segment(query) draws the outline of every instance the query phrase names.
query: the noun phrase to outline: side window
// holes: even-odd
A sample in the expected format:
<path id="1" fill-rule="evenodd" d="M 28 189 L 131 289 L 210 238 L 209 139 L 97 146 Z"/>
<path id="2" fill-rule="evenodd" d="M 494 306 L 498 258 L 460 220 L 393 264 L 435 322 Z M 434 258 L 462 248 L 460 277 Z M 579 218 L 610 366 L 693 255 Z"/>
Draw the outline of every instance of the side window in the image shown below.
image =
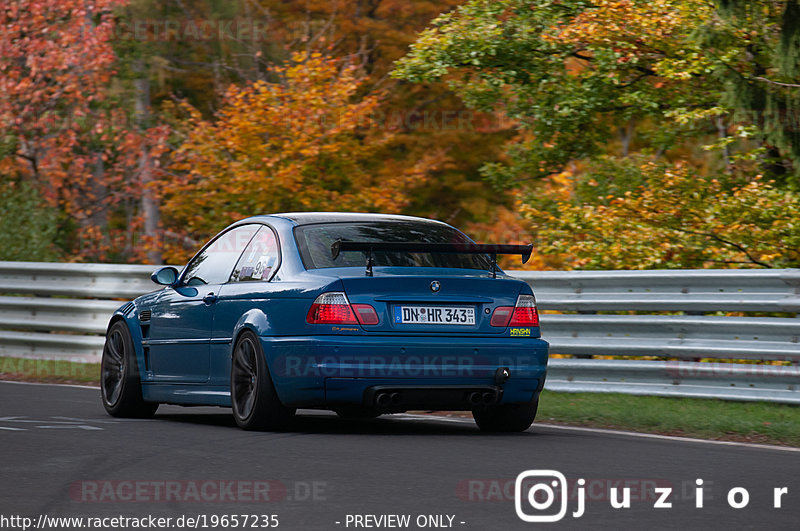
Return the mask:
<path id="1" fill-rule="evenodd" d="M 236 265 L 231 276 L 231 281 L 237 282 L 248 281 L 269 281 L 277 267 L 280 258 L 278 244 L 275 234 L 272 229 L 263 225 L 260 230 L 250 242 Z"/>
<path id="2" fill-rule="evenodd" d="M 251 224 L 240 226 L 228 231 L 218 237 L 189 263 L 183 277 L 185 285 L 221 284 L 227 282 L 234 267 L 242 252 L 261 225 Z"/>

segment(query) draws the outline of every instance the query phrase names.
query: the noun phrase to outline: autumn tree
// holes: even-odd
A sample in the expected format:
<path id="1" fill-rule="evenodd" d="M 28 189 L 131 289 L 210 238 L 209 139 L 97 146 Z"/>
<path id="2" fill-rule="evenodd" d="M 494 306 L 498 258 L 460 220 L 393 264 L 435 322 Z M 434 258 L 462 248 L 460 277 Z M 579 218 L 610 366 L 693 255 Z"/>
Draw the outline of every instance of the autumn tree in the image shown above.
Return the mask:
<path id="1" fill-rule="evenodd" d="M 791 226 L 789 216 L 768 205 L 791 205 L 795 201 L 789 190 L 799 182 L 796 75 L 798 63 L 795 2 L 712 2 L 701 0 L 556 1 L 552 0 L 474 0 L 435 21 L 420 37 L 409 55 L 399 62 L 395 75 L 417 82 L 443 79 L 475 109 L 500 109 L 518 124 L 518 137 L 508 146 L 505 162 L 485 164 L 482 172 L 495 186 L 516 189 L 524 210 L 533 223 L 541 249 L 553 253 L 552 262 L 587 267 L 692 267 L 745 264 L 761 266 L 793 264 L 781 241 Z M 661 244 L 683 237 L 687 252 L 662 253 Z M 729 228 L 735 212 L 748 228 L 751 234 Z M 747 212 L 748 207 L 761 205 L 777 218 Z M 702 191 L 704 200 L 726 208 L 717 211 L 695 197 Z M 601 218 L 608 217 L 608 232 L 597 231 Z M 764 204 L 755 200 L 753 195 L 764 194 Z M 757 242 L 749 237 L 759 228 Z M 669 201 L 657 206 L 659 196 Z"/>
<path id="2" fill-rule="evenodd" d="M 375 210 L 385 212 L 398 212 L 408 203 L 410 191 L 424 182 L 432 162 L 423 158 L 413 166 L 404 167 L 386 162 L 394 139 L 389 131 L 371 126 L 372 115 L 380 100 L 377 94 L 359 95 L 358 66 L 312 53 L 307 55 L 296 53 L 286 65 L 274 69 L 275 82 L 257 81 L 242 86 L 230 85 L 214 120 L 205 119 L 197 109 L 186 103 L 181 106 L 189 116 L 185 123 L 185 139 L 175 154 L 176 158 L 163 188 L 163 210 L 173 226 L 185 227 L 187 234 L 200 239 L 213 235 L 225 223 L 254 214 L 301 210 Z M 172 249 L 169 255 L 174 260 L 184 259 L 186 250 Z"/>
<path id="3" fill-rule="evenodd" d="M 382 95 L 353 135 L 371 149 L 357 152 L 361 171 L 369 171 L 386 185 L 386 198 L 409 172 L 418 174 L 415 185 L 385 209 L 442 218 L 458 224 L 491 218 L 496 205 L 509 202 L 508 196 L 484 187 L 477 170 L 484 160 L 495 159 L 508 129 L 492 121 L 492 116 L 465 115 L 463 106 L 445 86 L 402 83 L 386 79 L 386 72 L 430 19 L 453 8 L 462 0 L 386 0 L 274 2 L 270 0 L 223 2 L 128 0 L 68 1 L 25 0 L 0 7 L 4 31 L 2 35 L 2 140 L 0 144 L 0 173 L 4 181 L 29 182 L 42 201 L 26 200 L 55 215 L 54 254 L 71 260 L 158 261 L 163 239 L 190 244 L 184 227 L 169 213 L 161 213 L 154 182 L 161 183 L 171 155 L 166 146 L 178 146 L 195 117 L 213 125 L 230 84 L 250 88 L 254 83 L 285 84 L 285 74 L 278 68 L 296 52 L 317 53 L 355 65 L 359 84 L 349 103 L 360 101 L 379 91 Z M 199 114 L 184 123 L 171 114 L 172 101 L 186 99 Z M 218 228 L 231 217 L 224 211 L 210 224 Z M 191 31 L 190 27 L 211 25 L 212 33 Z M 327 208 L 367 205 L 363 202 L 332 205 Z M 166 123 L 177 127 L 176 136 L 170 137 Z M 249 33 L 239 34 L 239 25 L 249 26 Z M 186 176 L 176 168 L 178 185 Z"/>
<path id="4" fill-rule="evenodd" d="M 133 130 L 127 116 L 109 94 L 116 58 L 111 43 L 114 33 L 114 11 L 125 3 L 119 0 L 75 1 L 28 0 L 8 3 L 0 7 L 0 51 L 0 124 L 3 130 L 0 151 L 0 177 L 12 188 L 23 194 L 30 189 L 45 200 L 48 209 L 55 210 L 56 233 L 44 232 L 51 235 L 66 258 L 90 260 L 141 258 L 136 249 L 136 211 L 125 207 L 142 192 L 135 184 L 132 154 L 147 150 L 163 151 L 163 132 L 152 130 Z M 31 220 L 41 218 L 37 212 L 30 212 Z M 26 227 L 35 227 L 37 223 L 22 223 Z M 3 206 L 10 209 L 10 201 Z"/>
<path id="5" fill-rule="evenodd" d="M 92 164 L 89 157 L 74 155 L 80 144 L 80 139 L 94 107 L 110 77 L 114 57 L 108 44 L 112 28 L 111 11 L 115 1 L 101 1 L 90 4 L 80 1 L 67 2 L 42 0 L 25 2 L 9 2 L 0 7 L 0 84 L 0 123 L 3 139 L 0 149 L 0 174 L 8 191 L 15 190 L 4 205 L 4 218 L 8 219 L 14 214 L 26 216 L 21 212 L 14 212 L 14 196 L 27 196 L 26 202 L 38 203 L 31 194 L 44 196 L 51 208 L 62 205 L 73 211 L 84 206 L 84 198 L 72 187 L 75 171 L 82 172 Z"/>
<path id="6" fill-rule="evenodd" d="M 405 54 L 417 35 L 432 19 L 455 8 L 464 0 L 310 0 L 287 2 L 280 0 L 261 0 L 257 3 L 269 11 L 270 34 L 286 44 L 287 50 L 315 50 L 337 57 L 353 57 L 367 75 L 362 91 L 377 87 L 387 94 L 376 109 L 374 126 L 392 130 L 395 147 L 388 162 L 401 166 L 413 165 L 437 152 L 439 160 L 426 182 L 411 194 L 410 202 L 404 209 L 406 213 L 439 218 L 461 226 L 495 220 L 498 206 L 511 206 L 511 195 L 486 186 L 478 169 L 487 161 L 497 160 L 509 135 L 509 123 L 496 113 L 469 110 L 447 86 L 439 83 L 408 83 L 387 78 L 394 62 Z"/>
<path id="7" fill-rule="evenodd" d="M 463 105 L 447 88 L 440 85 L 423 86 L 386 79 L 393 61 L 403 55 L 417 33 L 430 19 L 458 4 L 461 0 L 306 1 L 288 2 L 266 0 L 227 3 L 133 0 L 123 9 L 118 11 L 120 28 L 114 46 L 119 58 L 117 82 L 132 96 L 145 92 L 136 88 L 148 84 L 152 120 L 172 120 L 164 110 L 174 98 L 186 99 L 210 124 L 214 122 L 229 84 L 240 86 L 258 82 L 279 83 L 283 76 L 275 67 L 291 60 L 292 52 L 319 53 L 331 59 L 340 58 L 358 66 L 359 86 L 356 98 L 378 91 L 383 95 L 360 126 L 372 138 L 391 137 L 391 143 L 382 149 L 371 151 L 377 158 L 364 164 L 385 175 L 402 174 L 409 168 L 426 168 L 426 173 L 402 201 L 392 206 L 393 211 L 443 218 L 455 223 L 492 219 L 496 205 L 509 202 L 509 196 L 486 188 L 477 169 L 486 159 L 495 159 L 505 138 L 505 131 L 492 116 L 465 112 Z M 252 31 L 243 38 L 225 34 L 197 37 L 187 33 L 187 24 L 248 24 Z M 182 241 L 191 246 L 183 227 L 165 214 L 159 233 L 172 246 Z M 230 217 L 221 214 L 208 225 L 220 228 Z M 142 36 L 136 38 L 135 23 L 142 22 Z M 165 34 L 165 25 L 170 24 L 174 31 Z"/>
<path id="8" fill-rule="evenodd" d="M 758 176 L 748 181 L 699 175 L 696 168 L 683 164 L 670 164 L 639 157 L 632 157 L 609 165 L 604 169 L 620 181 L 631 175 L 638 182 L 645 176 L 642 184 L 606 195 L 600 180 L 579 181 L 567 173 L 552 177 L 540 190 L 540 198 L 522 201 L 521 212 L 540 236 L 538 251 L 550 259 L 550 266 L 595 269 L 718 267 L 795 267 L 800 261 L 800 228 L 796 221 L 800 212 L 800 197 L 796 192 L 780 188 Z"/>
<path id="9" fill-rule="evenodd" d="M 0 24 L 3 28 L 0 44 L 0 116 L 4 137 L 2 158 L 7 159 L 4 173 L 15 171 L 38 183 L 49 177 L 55 193 L 65 178 L 65 160 L 77 139 L 75 132 L 80 129 L 81 123 L 91 112 L 93 102 L 102 97 L 103 91 L 110 79 L 114 56 L 109 44 L 113 24 L 111 10 L 118 1 L 102 0 L 96 2 L 39 0 L 24 2 L 8 2 L 0 10 Z"/>

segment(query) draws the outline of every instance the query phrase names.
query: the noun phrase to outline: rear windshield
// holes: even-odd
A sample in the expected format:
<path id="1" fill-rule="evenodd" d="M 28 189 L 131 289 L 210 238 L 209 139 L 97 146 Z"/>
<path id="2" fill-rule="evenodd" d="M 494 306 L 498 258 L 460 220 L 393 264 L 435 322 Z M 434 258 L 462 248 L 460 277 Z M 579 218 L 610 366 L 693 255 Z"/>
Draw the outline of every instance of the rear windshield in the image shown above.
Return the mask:
<path id="1" fill-rule="evenodd" d="M 331 253 L 331 245 L 337 240 L 368 242 L 460 243 L 472 243 L 461 231 L 441 224 L 412 221 L 371 221 L 369 222 L 345 222 L 303 225 L 295 228 L 295 236 L 301 256 L 306 269 L 316 269 L 338 267 L 363 267 L 367 263 L 364 251 L 342 251 L 334 262 Z M 376 266 L 425 267 L 436 267 L 486 270 L 490 268 L 490 259 L 484 254 L 375 252 L 373 256 Z"/>

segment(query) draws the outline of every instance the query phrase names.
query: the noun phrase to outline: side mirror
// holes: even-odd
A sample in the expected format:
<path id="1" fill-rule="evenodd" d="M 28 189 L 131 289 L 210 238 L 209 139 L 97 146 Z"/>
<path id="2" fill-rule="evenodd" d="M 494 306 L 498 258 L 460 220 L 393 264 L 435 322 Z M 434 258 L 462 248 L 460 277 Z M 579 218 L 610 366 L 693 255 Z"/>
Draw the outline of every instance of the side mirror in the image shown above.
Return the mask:
<path id="1" fill-rule="evenodd" d="M 150 276 L 151 280 L 157 284 L 169 286 L 175 284 L 178 278 L 178 270 L 174 267 L 169 266 L 158 269 Z"/>

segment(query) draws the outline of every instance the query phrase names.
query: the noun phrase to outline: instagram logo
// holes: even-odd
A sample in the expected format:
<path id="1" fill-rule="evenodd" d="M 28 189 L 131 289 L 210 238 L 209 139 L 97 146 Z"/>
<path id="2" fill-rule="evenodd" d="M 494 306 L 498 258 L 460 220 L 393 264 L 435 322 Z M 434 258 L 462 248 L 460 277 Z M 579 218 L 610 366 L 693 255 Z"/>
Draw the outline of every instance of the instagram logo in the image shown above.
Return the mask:
<path id="1" fill-rule="evenodd" d="M 563 474 L 554 470 L 526 470 L 518 475 L 515 482 L 514 499 L 517 516 L 522 520 L 528 522 L 557 522 L 565 516 L 567 509 L 567 480 Z M 556 504 L 556 498 L 558 498 L 558 511 L 552 510 Z"/>

